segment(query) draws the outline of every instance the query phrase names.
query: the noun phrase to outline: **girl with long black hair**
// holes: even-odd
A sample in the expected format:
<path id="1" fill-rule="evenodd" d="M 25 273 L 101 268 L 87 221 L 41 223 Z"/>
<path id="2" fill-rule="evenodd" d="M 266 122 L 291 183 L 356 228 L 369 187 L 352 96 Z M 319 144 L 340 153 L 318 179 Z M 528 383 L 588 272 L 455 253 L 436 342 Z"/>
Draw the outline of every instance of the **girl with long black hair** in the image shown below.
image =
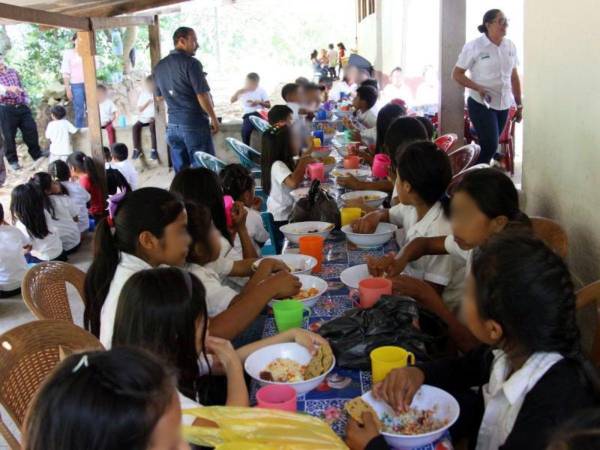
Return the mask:
<path id="1" fill-rule="evenodd" d="M 106 215 L 106 200 L 104 196 L 100 175 L 93 159 L 80 151 L 76 151 L 67 157 L 67 163 L 71 171 L 71 177 L 79 181 L 80 185 L 90 194 L 91 198 L 88 209 L 88 213 L 98 222 Z"/>

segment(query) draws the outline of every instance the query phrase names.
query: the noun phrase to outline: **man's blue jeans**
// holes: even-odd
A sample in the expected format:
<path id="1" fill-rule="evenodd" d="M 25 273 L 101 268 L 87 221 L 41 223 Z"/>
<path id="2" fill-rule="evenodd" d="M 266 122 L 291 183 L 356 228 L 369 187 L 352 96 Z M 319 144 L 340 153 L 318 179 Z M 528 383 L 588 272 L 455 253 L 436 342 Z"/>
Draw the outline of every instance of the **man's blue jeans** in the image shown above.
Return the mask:
<path id="1" fill-rule="evenodd" d="M 71 84 L 71 89 L 73 97 L 72 101 L 75 119 L 75 126 L 78 128 L 82 128 L 86 127 L 86 102 L 85 87 L 83 83 L 78 83 L 76 84 Z"/>
<path id="2" fill-rule="evenodd" d="M 188 167 L 195 167 L 198 165 L 195 161 L 193 155 L 199 151 L 214 155 L 215 153 L 210 127 L 208 122 L 204 125 L 192 126 L 173 124 L 169 124 L 167 128 L 167 141 L 170 148 L 173 167 L 176 172 Z"/>
<path id="3" fill-rule="evenodd" d="M 504 110 L 496 110 L 492 108 L 488 108 L 469 97 L 467 101 L 469 116 L 476 130 L 481 151 L 478 159 L 477 164 L 484 163 L 489 164 L 496 153 L 498 149 L 499 137 L 503 130 L 508 116 L 508 109 Z"/>

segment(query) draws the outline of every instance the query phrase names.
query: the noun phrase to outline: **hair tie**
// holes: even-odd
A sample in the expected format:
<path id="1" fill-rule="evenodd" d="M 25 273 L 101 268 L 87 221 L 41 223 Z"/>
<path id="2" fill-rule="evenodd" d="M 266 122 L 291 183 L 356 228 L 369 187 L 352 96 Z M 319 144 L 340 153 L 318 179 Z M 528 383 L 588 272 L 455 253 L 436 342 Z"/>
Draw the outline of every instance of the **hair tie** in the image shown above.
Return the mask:
<path id="1" fill-rule="evenodd" d="M 115 194 L 108 196 L 108 204 L 107 208 L 108 214 L 107 222 L 111 228 L 114 228 L 114 219 L 116 215 L 119 205 L 126 195 L 128 190 L 124 189 L 118 188 Z"/>
<path id="2" fill-rule="evenodd" d="M 276 135 L 287 125 L 284 123 L 279 122 L 271 126 L 267 129 L 267 132 L 272 135 Z"/>
<path id="3" fill-rule="evenodd" d="M 72 373 L 76 373 L 78 371 L 83 367 L 87 368 L 88 366 L 89 368 L 88 355 L 86 354 L 84 354 L 76 366 L 73 368 Z"/>

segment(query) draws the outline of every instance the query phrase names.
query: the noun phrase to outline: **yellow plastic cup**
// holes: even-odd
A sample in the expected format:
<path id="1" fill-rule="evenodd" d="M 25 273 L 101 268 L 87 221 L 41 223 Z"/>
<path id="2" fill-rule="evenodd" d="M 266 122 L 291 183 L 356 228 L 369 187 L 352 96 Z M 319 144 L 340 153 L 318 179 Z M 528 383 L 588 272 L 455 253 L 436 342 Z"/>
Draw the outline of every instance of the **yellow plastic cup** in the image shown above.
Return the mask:
<path id="1" fill-rule="evenodd" d="M 405 367 L 408 365 L 414 365 L 415 361 L 414 354 L 401 347 L 393 346 L 382 346 L 371 351 L 370 355 L 372 370 L 372 374 L 373 384 L 384 380 L 388 373 L 397 368 Z"/>
<path id="2" fill-rule="evenodd" d="M 361 218 L 362 212 L 361 208 L 352 207 L 340 208 L 341 222 L 342 226 L 348 225 L 356 220 Z"/>

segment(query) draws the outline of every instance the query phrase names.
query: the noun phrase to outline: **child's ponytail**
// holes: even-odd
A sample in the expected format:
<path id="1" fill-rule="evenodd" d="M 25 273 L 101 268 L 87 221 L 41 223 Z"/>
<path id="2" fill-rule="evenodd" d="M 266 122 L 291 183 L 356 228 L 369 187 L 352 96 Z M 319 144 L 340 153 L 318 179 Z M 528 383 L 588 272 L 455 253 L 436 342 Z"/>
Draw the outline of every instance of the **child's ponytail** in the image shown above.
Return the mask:
<path id="1" fill-rule="evenodd" d="M 93 159 L 84 153 L 80 151 L 76 151 L 67 157 L 67 161 L 68 165 L 74 167 L 77 171 L 85 173 L 89 178 L 92 184 L 96 186 L 101 186 L 101 178 L 95 163 Z"/>
<path id="2" fill-rule="evenodd" d="M 52 178 L 50 174 L 45 172 L 39 172 L 34 174 L 30 180 L 30 184 L 37 190 L 43 201 L 44 208 L 50 215 L 53 220 L 57 220 L 54 207 L 47 192 L 52 189 Z"/>

